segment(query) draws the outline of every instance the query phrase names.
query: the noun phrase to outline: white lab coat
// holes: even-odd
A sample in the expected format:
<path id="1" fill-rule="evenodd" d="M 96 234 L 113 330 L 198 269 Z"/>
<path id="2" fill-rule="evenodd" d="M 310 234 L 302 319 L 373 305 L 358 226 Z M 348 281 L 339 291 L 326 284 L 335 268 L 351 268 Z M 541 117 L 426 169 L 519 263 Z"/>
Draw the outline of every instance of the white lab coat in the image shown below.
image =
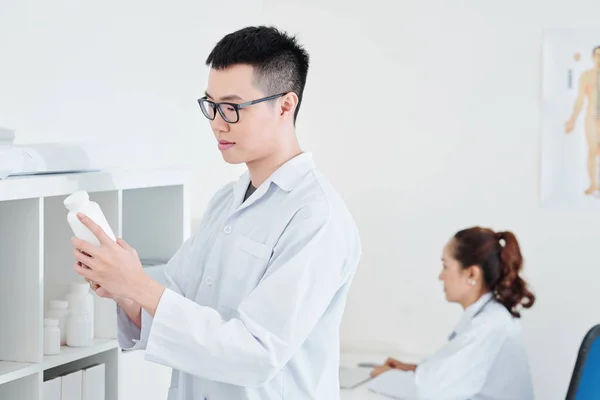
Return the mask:
<path id="1" fill-rule="evenodd" d="M 505 307 L 493 299 L 489 292 L 466 309 L 461 319 L 446 345 L 433 355 L 418 365 L 415 375 L 415 379 L 420 400 L 530 400 L 534 398 L 527 356 L 520 335 L 520 322 L 509 313 Z"/>
<path id="2" fill-rule="evenodd" d="M 196 233 L 189 239 L 168 264 L 165 274 L 169 284 L 160 301 L 154 319 L 143 310 L 141 333 L 119 308 L 119 340 L 123 348 L 146 349 L 146 359 L 175 368 L 168 400 L 302 400 L 307 399 L 334 400 L 339 398 L 339 329 L 348 291 L 359 260 L 360 246 L 358 232 L 351 216 L 338 195 L 315 168 L 310 154 L 304 153 L 284 164 L 244 202 L 243 198 L 250 181 L 247 172 L 238 182 L 226 186 L 214 196 Z"/>

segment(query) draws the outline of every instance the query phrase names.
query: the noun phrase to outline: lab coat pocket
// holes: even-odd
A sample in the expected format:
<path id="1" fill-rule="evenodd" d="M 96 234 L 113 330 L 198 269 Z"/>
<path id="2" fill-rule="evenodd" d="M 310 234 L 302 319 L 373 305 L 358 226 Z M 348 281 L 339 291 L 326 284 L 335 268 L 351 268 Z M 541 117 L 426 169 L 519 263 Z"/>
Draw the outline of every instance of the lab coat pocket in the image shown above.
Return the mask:
<path id="1" fill-rule="evenodd" d="M 246 296 L 257 286 L 265 271 L 272 253 L 272 247 L 256 241 L 246 236 L 240 236 L 236 239 L 231 253 L 225 266 L 224 277 L 221 293 L 221 304 L 227 308 L 236 309 Z"/>
<path id="2" fill-rule="evenodd" d="M 238 249 L 250 254 L 258 258 L 268 260 L 270 257 L 272 252 L 272 248 L 264 244 L 255 241 L 251 239 L 246 236 L 239 236 L 236 240 L 235 245 L 235 249 L 238 250 Z"/>

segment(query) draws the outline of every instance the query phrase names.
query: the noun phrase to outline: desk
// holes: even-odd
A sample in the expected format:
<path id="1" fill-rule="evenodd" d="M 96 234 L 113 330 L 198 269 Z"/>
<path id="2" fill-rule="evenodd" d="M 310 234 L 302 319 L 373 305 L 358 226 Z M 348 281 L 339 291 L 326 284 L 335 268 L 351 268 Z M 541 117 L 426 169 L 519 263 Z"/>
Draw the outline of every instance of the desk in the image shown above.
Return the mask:
<path id="1" fill-rule="evenodd" d="M 341 389 L 340 396 L 340 400 L 390 400 L 390 398 L 385 396 L 374 393 L 367 389 L 366 384 L 364 384 L 352 390 Z"/>

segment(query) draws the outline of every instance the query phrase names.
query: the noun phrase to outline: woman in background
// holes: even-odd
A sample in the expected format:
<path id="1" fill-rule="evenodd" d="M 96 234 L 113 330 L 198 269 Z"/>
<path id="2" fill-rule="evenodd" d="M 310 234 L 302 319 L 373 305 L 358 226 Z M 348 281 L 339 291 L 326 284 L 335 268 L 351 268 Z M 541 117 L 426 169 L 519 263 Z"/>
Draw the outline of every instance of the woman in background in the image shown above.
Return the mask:
<path id="1" fill-rule="evenodd" d="M 415 371 L 415 381 L 420 399 L 451 400 L 504 399 L 533 400 L 533 391 L 526 352 L 521 339 L 520 308 L 531 308 L 536 298 L 527 287 L 526 283 L 519 275 L 524 265 L 518 241 L 512 232 L 498 232 L 478 227 L 474 227 L 457 232 L 443 250 L 443 268 L 439 278 L 444 284 L 444 289 L 447 301 L 459 303 L 465 310 L 461 319 L 449 338 L 449 342 L 437 352 L 418 365 L 408 364 L 389 358 L 385 364 L 374 369 L 372 377 L 392 369 Z"/>

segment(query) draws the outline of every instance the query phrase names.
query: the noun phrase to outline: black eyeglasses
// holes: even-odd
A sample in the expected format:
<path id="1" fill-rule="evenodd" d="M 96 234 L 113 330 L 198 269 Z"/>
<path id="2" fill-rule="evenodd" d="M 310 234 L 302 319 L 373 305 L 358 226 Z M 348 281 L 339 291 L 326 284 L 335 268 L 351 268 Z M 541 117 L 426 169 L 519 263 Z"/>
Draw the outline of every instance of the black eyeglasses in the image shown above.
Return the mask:
<path id="1" fill-rule="evenodd" d="M 239 104 L 228 102 L 222 102 L 216 103 L 210 100 L 205 96 L 199 99 L 198 100 L 199 105 L 205 117 L 210 120 L 214 120 L 216 116 L 216 112 L 217 110 L 225 122 L 230 123 L 235 123 L 239 121 L 239 110 L 261 102 L 272 100 L 284 96 L 287 92 L 285 93 L 277 94 Z"/>

